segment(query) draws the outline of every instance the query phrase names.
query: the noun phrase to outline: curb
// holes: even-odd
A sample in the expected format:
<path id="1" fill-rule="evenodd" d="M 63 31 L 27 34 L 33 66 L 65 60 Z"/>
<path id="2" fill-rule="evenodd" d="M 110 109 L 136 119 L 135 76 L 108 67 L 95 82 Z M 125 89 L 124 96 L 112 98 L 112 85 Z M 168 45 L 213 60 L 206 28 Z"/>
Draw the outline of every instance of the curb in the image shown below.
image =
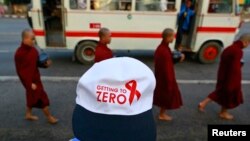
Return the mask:
<path id="1" fill-rule="evenodd" d="M 80 78 L 80 76 L 43 76 L 40 78 L 44 81 L 56 82 L 69 81 L 74 82 L 78 82 Z M 190 84 L 205 85 L 216 84 L 217 82 L 217 80 L 181 80 L 179 79 L 177 80 L 178 84 Z M 13 82 L 20 81 L 18 77 L 19 76 L 0 76 L 0 82 Z M 248 85 L 250 84 L 250 80 L 242 80 L 242 85 Z"/>
<path id="2" fill-rule="evenodd" d="M 0 15 L 0 18 L 7 18 L 20 19 L 25 19 L 27 17 L 24 15 L 14 15 L 6 14 L 4 15 Z"/>

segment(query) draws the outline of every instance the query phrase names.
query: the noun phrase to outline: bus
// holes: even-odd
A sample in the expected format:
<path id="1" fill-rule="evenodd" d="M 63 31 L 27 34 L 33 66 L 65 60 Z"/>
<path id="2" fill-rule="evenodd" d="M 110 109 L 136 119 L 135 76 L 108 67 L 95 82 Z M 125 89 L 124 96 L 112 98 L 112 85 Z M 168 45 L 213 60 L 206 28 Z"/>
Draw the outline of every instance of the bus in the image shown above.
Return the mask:
<path id="1" fill-rule="evenodd" d="M 28 13 L 31 25 L 35 35 L 37 44 L 41 49 L 52 48 L 74 50 L 74 57 L 80 62 L 84 64 L 93 63 L 95 56 L 95 48 L 98 42 L 98 32 L 100 28 L 105 27 L 110 29 L 112 34 L 112 41 L 109 47 L 114 51 L 154 51 L 161 41 L 161 34 L 164 28 L 172 28 L 178 34 L 178 19 L 182 5 L 185 4 L 185 0 L 32 0 L 32 6 Z M 214 63 L 220 55 L 220 52 L 234 41 L 235 36 L 238 32 L 241 24 L 240 16 L 238 10 L 238 0 L 193 0 L 193 9 L 195 13 L 190 23 L 190 31 L 188 34 L 188 41 L 183 50 L 194 53 L 201 63 Z M 170 43 L 170 48 L 175 51 L 177 38 L 171 45 Z"/>

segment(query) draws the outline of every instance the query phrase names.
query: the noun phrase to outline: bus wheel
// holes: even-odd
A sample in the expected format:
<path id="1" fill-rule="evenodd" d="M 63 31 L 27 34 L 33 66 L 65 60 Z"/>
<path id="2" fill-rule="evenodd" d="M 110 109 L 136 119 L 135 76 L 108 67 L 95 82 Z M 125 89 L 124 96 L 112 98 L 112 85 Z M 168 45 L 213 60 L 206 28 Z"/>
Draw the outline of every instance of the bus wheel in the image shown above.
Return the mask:
<path id="1" fill-rule="evenodd" d="M 95 55 L 95 49 L 97 45 L 97 43 L 92 41 L 84 41 L 86 42 L 82 42 L 79 44 L 78 45 L 76 49 L 75 55 L 78 61 L 83 64 L 90 64 L 94 63 Z"/>
<path id="2" fill-rule="evenodd" d="M 198 56 L 199 61 L 204 64 L 206 64 L 215 63 L 219 56 L 221 52 L 222 47 L 219 43 L 215 42 L 209 42 L 205 44 L 204 44 L 200 50 Z"/>

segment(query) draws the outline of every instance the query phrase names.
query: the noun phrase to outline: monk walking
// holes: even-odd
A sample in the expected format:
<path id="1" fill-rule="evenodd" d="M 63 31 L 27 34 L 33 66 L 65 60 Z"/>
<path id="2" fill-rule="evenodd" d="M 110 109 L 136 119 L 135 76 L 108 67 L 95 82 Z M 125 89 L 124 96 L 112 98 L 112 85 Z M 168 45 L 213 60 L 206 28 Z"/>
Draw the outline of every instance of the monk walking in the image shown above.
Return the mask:
<path id="1" fill-rule="evenodd" d="M 35 39 L 34 34 L 31 30 L 27 29 L 22 32 L 22 42 L 20 46 L 17 50 L 15 54 L 15 60 L 16 70 L 19 77 L 22 83 L 26 90 L 26 96 L 27 106 L 26 110 L 25 119 L 35 121 L 33 120 L 38 120 L 38 117 L 32 114 L 32 108 L 38 108 L 42 109 L 44 113 L 47 118 L 49 123 L 53 124 L 57 123 L 58 120 L 51 115 L 49 111 L 49 100 L 45 91 L 44 90 L 40 77 L 40 73 L 39 72 L 37 63 L 38 61 L 38 52 L 34 47 L 34 43 Z M 46 65 L 49 66 L 51 63 L 51 61 L 47 61 Z"/>
<path id="2" fill-rule="evenodd" d="M 105 28 L 101 28 L 98 34 L 99 34 L 100 41 L 99 42 L 96 48 L 95 55 L 95 62 L 99 62 L 105 60 L 105 59 L 109 59 L 113 57 L 113 52 L 112 54 L 111 48 L 110 50 L 107 46 L 107 44 L 110 44 L 111 40 L 111 33 L 109 29 Z"/>
<path id="3" fill-rule="evenodd" d="M 221 106 L 221 110 L 219 114 L 219 117 L 223 119 L 230 120 L 234 119 L 233 114 L 232 116 L 229 112 L 228 114 L 228 109 L 232 109 L 237 107 L 238 106 L 243 103 L 243 97 L 241 85 L 242 75 L 241 69 L 242 63 L 241 65 L 241 60 L 243 56 L 243 52 L 242 50 L 250 45 L 250 34 L 243 34 L 238 41 L 235 42 L 230 46 L 224 50 L 221 56 L 220 64 L 219 66 L 216 90 L 210 94 L 208 96 L 206 99 L 199 103 L 198 107 L 199 111 L 204 112 L 206 105 L 212 101 L 214 101 L 220 105 Z"/>
<path id="4" fill-rule="evenodd" d="M 169 43 L 172 43 L 174 39 L 174 31 L 171 29 L 169 29 L 168 28 L 163 31 L 162 36 L 163 39 L 161 43 L 156 50 L 155 55 L 155 70 L 156 84 L 156 88 L 154 92 L 154 105 L 160 107 L 160 113 L 158 117 L 160 120 L 171 121 L 172 117 L 167 114 L 166 115 L 166 110 L 175 109 L 180 108 L 182 105 L 182 100 L 180 92 L 176 81 L 174 67 L 172 53 L 169 47 Z M 180 61 L 184 61 L 184 57 L 183 55 Z"/>

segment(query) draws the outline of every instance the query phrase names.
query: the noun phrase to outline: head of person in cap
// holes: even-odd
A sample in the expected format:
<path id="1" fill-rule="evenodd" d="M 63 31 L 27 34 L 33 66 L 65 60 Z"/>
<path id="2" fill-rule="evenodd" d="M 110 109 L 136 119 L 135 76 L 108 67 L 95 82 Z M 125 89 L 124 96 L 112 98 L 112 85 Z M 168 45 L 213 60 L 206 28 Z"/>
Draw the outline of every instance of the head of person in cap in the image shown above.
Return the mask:
<path id="1" fill-rule="evenodd" d="M 135 59 L 127 57 L 121 57 L 119 58 L 114 58 L 105 60 L 94 64 L 79 80 L 76 91 L 77 95 L 76 100 L 76 105 L 73 113 L 72 124 L 75 137 L 82 141 L 156 141 L 156 128 L 152 112 L 153 93 L 155 88 L 155 78 L 153 72 L 143 63 Z"/>

